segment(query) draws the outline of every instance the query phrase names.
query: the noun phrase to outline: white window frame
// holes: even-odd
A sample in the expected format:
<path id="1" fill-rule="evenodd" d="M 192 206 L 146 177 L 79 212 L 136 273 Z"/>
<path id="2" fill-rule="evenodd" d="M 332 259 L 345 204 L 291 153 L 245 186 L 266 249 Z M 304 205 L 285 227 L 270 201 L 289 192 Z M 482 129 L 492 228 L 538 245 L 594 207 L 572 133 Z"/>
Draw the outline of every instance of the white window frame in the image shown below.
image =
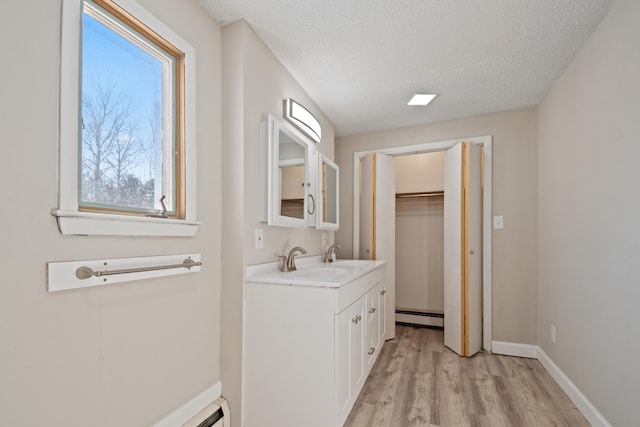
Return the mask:
<path id="1" fill-rule="evenodd" d="M 195 49 L 172 30 L 133 0 L 115 0 L 113 1 L 185 54 L 184 85 L 184 145 L 185 215 L 184 219 L 146 217 L 133 215 L 89 212 L 79 210 L 80 131 L 79 126 L 81 102 L 81 43 L 83 12 L 83 0 L 63 0 L 62 5 L 61 30 L 59 114 L 58 207 L 50 212 L 57 218 L 60 233 L 67 235 L 169 236 L 194 236 L 201 222 L 196 219 L 196 133 L 195 110 L 196 100 L 195 81 Z"/>

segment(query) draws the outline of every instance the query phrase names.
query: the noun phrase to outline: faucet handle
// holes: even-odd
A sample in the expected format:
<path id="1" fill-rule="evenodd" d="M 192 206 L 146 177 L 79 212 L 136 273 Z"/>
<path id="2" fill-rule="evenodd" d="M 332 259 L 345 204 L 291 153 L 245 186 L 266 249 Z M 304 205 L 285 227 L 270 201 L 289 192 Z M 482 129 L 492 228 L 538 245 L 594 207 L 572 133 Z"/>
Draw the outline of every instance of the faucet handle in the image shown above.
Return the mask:
<path id="1" fill-rule="evenodd" d="M 277 257 L 279 261 L 282 261 L 282 266 L 281 264 L 280 271 L 282 272 L 286 272 L 288 271 L 287 264 L 287 256 L 281 255 Z"/>

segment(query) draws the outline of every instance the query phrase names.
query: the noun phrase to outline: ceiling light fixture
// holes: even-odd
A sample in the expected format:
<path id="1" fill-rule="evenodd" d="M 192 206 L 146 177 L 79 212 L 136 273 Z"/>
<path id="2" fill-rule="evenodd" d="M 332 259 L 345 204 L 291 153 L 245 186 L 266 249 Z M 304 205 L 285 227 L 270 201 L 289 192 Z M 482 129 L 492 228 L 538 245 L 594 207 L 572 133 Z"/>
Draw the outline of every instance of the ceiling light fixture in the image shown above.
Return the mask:
<path id="1" fill-rule="evenodd" d="M 408 103 L 407 105 L 414 106 L 425 106 L 434 100 L 433 99 L 438 95 L 434 94 L 415 94 L 412 98 Z"/>

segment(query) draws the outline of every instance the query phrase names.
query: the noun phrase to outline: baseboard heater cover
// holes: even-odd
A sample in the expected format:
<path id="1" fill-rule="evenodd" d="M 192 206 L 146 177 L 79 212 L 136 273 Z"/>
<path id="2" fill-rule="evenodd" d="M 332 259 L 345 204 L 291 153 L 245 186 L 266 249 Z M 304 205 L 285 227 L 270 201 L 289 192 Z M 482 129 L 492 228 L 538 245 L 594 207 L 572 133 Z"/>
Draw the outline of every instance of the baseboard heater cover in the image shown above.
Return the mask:
<path id="1" fill-rule="evenodd" d="M 199 412 L 185 423 L 182 427 L 231 427 L 230 418 L 230 409 L 227 401 L 224 397 L 220 397 Z"/>
<path id="2" fill-rule="evenodd" d="M 397 325 L 404 326 L 408 326 L 420 328 L 433 329 L 440 330 L 444 330 L 444 326 L 431 325 L 415 323 L 407 322 L 396 321 L 395 324 Z"/>
<path id="3" fill-rule="evenodd" d="M 431 317 L 440 318 L 444 318 L 444 313 L 429 312 L 425 311 L 420 311 L 404 309 L 397 309 L 394 311 L 398 314 L 403 314 L 420 316 Z"/>
<path id="4" fill-rule="evenodd" d="M 197 426 L 198 427 L 211 427 L 215 425 L 219 421 L 224 418 L 224 414 L 223 413 L 222 408 L 218 408 L 217 410 L 206 419 Z"/>
<path id="5" fill-rule="evenodd" d="M 401 324 L 411 326 L 426 327 L 436 329 L 444 329 L 444 316 L 443 312 L 423 310 L 404 308 L 395 308 L 395 316 L 396 324 Z"/>

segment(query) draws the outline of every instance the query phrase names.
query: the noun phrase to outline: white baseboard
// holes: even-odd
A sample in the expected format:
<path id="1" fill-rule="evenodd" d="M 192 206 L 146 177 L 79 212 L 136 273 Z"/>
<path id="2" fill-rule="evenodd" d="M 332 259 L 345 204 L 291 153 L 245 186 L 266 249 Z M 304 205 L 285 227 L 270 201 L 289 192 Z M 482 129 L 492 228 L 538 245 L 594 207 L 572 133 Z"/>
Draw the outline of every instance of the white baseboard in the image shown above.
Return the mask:
<path id="1" fill-rule="evenodd" d="M 564 373 L 560 369 L 544 351 L 538 347 L 538 359 L 543 366 L 560 386 L 593 427 L 612 427 L 611 425 L 597 409 Z"/>
<path id="2" fill-rule="evenodd" d="M 491 353 L 497 354 L 520 357 L 538 359 L 538 346 L 534 345 L 507 342 L 493 341 L 492 346 Z"/>
<path id="3" fill-rule="evenodd" d="M 155 423 L 152 427 L 174 427 L 182 425 L 208 405 L 221 396 L 222 389 L 221 382 L 219 381 L 192 399 L 181 406 L 159 421 Z"/>
<path id="4" fill-rule="evenodd" d="M 541 348 L 535 345 L 506 342 L 492 341 L 492 353 L 513 356 L 538 359 L 543 366 L 551 376 L 558 384 L 585 417 L 589 421 L 593 427 L 613 427 L 587 398 Z"/>

